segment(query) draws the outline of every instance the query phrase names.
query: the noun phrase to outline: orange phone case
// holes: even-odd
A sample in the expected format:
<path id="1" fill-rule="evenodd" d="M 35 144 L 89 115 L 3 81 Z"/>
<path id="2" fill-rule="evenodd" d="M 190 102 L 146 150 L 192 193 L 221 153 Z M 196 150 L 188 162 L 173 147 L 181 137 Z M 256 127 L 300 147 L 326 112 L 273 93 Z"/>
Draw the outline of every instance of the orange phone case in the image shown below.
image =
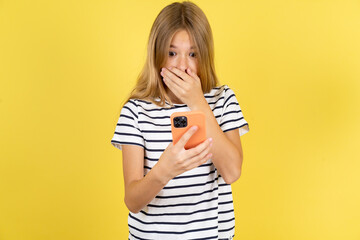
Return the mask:
<path id="1" fill-rule="evenodd" d="M 189 112 L 178 112 L 174 113 L 170 116 L 171 122 L 171 128 L 173 140 L 173 144 L 175 145 L 183 135 L 185 132 L 189 130 L 192 126 L 197 125 L 198 129 L 192 136 L 185 145 L 184 148 L 187 149 L 192 148 L 196 146 L 206 140 L 206 123 L 205 116 L 203 112 L 191 111 L 187 111 Z M 176 127 L 174 121 L 175 116 L 176 117 L 186 117 L 187 119 L 187 126 L 183 127 Z"/>

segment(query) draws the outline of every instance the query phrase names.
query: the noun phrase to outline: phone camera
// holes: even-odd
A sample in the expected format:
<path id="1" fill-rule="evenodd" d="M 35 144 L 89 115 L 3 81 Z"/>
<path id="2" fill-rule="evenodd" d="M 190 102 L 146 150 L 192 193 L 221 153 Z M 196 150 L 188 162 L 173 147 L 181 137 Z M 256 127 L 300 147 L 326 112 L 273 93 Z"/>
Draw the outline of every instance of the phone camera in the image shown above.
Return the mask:
<path id="1" fill-rule="evenodd" d="M 181 116 L 179 117 L 175 117 L 174 120 L 174 126 L 177 128 L 182 128 L 187 126 L 187 118 L 185 116 Z"/>

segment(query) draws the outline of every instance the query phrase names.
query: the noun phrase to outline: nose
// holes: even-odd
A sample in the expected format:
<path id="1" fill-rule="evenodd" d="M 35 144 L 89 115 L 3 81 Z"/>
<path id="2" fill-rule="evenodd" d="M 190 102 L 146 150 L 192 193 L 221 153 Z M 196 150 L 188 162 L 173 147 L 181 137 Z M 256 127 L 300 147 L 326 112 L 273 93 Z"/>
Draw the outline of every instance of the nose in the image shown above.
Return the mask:
<path id="1" fill-rule="evenodd" d="M 188 61 L 186 56 L 179 56 L 178 60 L 176 65 L 177 65 L 176 67 L 181 70 L 184 71 L 188 68 Z"/>

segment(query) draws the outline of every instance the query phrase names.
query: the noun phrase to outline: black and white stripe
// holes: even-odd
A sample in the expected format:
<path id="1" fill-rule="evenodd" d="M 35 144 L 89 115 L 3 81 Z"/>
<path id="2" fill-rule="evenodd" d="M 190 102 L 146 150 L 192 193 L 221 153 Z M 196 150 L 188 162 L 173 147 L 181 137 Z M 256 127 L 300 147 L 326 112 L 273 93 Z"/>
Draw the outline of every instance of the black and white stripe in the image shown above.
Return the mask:
<path id="1" fill-rule="evenodd" d="M 208 162 L 196 168 L 186 172 L 172 179 L 146 207 L 136 214 L 130 212 L 128 218 L 129 232 L 129 239 L 209 239 L 230 239 L 234 236 L 235 228 L 235 221 L 231 185 L 226 184 L 210 159 Z M 121 150 L 121 145 L 136 145 L 144 148 L 144 175 L 151 171 L 165 149 L 172 141 L 170 115 L 175 112 L 191 111 L 185 104 L 177 104 L 170 108 L 162 108 L 146 100 L 131 99 L 123 106 L 111 143 Z M 212 110 L 219 125 L 224 132 L 239 129 L 240 136 L 249 131 L 248 123 L 244 118 L 239 104 L 234 93 L 226 84 L 213 89 L 204 96 Z"/>

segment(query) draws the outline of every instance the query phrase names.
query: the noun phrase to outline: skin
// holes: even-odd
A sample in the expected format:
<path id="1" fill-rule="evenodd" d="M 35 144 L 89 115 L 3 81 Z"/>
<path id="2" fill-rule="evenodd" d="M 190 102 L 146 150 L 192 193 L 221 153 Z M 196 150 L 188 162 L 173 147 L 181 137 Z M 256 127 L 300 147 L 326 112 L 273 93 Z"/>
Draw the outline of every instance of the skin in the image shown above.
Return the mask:
<path id="1" fill-rule="evenodd" d="M 143 176 L 144 158 L 144 151 L 142 147 L 131 145 L 123 145 L 123 162 L 125 189 L 125 203 L 130 211 L 136 213 L 146 206 L 162 189 L 171 179 L 186 171 L 197 167 L 208 161 L 210 158 L 226 183 L 230 184 L 236 181 L 240 176 L 243 156 L 240 138 L 238 129 L 232 130 L 224 133 L 219 126 L 203 94 L 199 77 L 197 76 L 198 62 L 195 49 L 190 49 L 193 45 L 189 36 L 185 30 L 180 30 L 174 36 L 171 42 L 171 46 L 168 59 L 161 72 L 163 80 L 167 87 L 167 92 L 169 96 L 174 103 L 185 103 L 193 111 L 201 111 L 206 115 L 207 140 L 192 149 L 185 150 L 184 145 L 196 131 L 196 127 L 189 129 L 183 136 L 175 146 L 171 142 L 163 153 L 155 166 L 150 170 L 146 176 Z"/>
<path id="2" fill-rule="evenodd" d="M 194 48 L 194 45 L 191 40 L 188 34 L 185 30 L 180 30 L 174 35 L 172 40 L 170 44 L 170 49 L 168 58 L 165 64 L 164 68 L 169 70 L 173 68 L 176 68 L 184 72 L 187 70 L 192 72 L 197 75 L 198 65 L 198 61 L 197 54 Z M 170 98 L 174 103 L 183 103 L 173 91 L 167 85 L 166 91 Z M 165 75 L 161 74 L 163 77 Z"/>

